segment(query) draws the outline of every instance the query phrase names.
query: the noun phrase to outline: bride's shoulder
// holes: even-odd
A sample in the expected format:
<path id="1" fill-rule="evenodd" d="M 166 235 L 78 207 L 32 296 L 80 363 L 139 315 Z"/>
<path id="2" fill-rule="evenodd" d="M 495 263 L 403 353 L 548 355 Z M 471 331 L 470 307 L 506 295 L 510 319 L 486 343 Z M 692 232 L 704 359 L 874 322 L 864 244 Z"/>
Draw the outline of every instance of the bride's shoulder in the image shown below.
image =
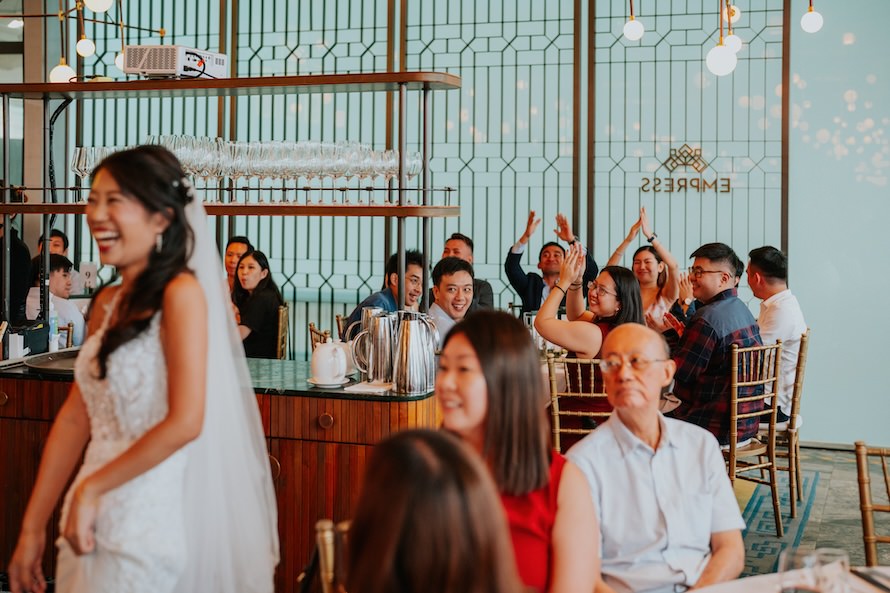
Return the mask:
<path id="1" fill-rule="evenodd" d="M 184 272 L 179 274 L 169 281 L 164 291 L 164 307 L 188 305 L 188 304 L 197 305 L 204 303 L 204 296 L 202 288 L 196 277 L 192 273 Z"/>

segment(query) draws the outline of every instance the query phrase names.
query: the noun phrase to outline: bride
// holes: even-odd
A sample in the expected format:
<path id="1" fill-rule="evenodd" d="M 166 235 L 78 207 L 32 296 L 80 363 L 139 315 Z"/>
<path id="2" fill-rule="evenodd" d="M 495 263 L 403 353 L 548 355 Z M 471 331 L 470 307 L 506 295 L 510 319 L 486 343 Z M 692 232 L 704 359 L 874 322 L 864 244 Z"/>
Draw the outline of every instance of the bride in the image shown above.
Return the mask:
<path id="1" fill-rule="evenodd" d="M 175 157 L 161 147 L 145 146 L 111 155 L 96 167 L 85 214 L 103 264 L 114 266 L 122 282 L 102 289 L 93 300 L 88 337 L 75 364 L 75 383 L 50 432 L 9 571 L 12 592 L 47 590 L 40 564 L 48 520 L 82 454 L 84 460 L 63 502 L 56 585 L 58 593 L 119 592 L 242 592 L 271 593 L 278 550 L 276 507 L 262 430 L 246 364 L 225 288 L 225 278 L 201 206 Z"/>

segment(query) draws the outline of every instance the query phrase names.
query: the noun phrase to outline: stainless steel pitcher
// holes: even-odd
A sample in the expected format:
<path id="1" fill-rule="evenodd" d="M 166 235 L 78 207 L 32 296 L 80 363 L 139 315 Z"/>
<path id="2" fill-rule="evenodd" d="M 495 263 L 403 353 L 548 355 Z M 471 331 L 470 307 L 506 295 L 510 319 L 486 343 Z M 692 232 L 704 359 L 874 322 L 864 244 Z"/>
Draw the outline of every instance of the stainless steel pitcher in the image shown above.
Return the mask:
<path id="1" fill-rule="evenodd" d="M 386 312 L 382 307 L 363 307 L 361 314 L 360 319 L 350 324 L 346 329 L 344 333 L 343 339 L 348 341 L 354 326 L 359 325 L 359 331 L 369 330 L 370 321 L 374 316 Z"/>
<path id="2" fill-rule="evenodd" d="M 368 328 L 360 332 L 352 341 L 352 351 L 356 366 L 366 377 L 366 381 L 382 383 L 392 382 L 393 341 L 396 334 L 397 316 L 391 313 L 381 311 L 369 316 L 368 323 Z"/>
<path id="3" fill-rule="evenodd" d="M 435 354 L 439 338 L 438 331 L 432 318 L 425 314 L 408 311 L 399 311 L 397 315 L 399 319 L 396 342 L 394 350 L 393 374 L 394 390 L 399 393 L 410 394 L 425 393 L 433 389 L 435 384 L 436 362 Z"/>

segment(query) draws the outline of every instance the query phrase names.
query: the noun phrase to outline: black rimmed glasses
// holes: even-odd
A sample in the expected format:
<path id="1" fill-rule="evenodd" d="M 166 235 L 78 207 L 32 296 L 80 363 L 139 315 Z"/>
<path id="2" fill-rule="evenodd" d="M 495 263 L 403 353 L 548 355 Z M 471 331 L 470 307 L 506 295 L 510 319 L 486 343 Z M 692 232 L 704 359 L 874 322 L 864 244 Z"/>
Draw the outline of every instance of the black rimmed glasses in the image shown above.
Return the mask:
<path id="1" fill-rule="evenodd" d="M 702 275 L 707 274 L 713 274 L 715 273 L 720 274 L 727 273 L 722 270 L 706 270 L 700 267 L 694 267 L 688 270 L 689 275 L 697 279 L 701 278 Z"/>
<path id="2" fill-rule="evenodd" d="M 598 284 L 594 281 L 587 282 L 587 288 L 588 292 L 592 290 L 600 297 L 602 297 L 608 294 L 617 297 L 617 293 L 613 292 Z"/>
<path id="3" fill-rule="evenodd" d="M 627 363 L 633 371 L 642 371 L 648 368 L 651 364 L 659 362 L 665 362 L 671 359 L 647 359 L 637 356 L 632 356 L 626 359 L 623 359 L 617 356 L 611 356 L 601 360 L 599 364 L 601 371 L 605 374 L 609 374 L 617 372 Z"/>

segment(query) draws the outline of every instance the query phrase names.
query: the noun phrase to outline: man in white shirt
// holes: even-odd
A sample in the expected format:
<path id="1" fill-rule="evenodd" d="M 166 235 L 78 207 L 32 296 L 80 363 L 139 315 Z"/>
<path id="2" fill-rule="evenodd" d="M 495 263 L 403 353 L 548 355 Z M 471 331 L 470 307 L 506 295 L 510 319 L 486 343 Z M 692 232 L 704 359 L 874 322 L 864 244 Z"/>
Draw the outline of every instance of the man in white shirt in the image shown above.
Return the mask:
<path id="1" fill-rule="evenodd" d="M 456 323 L 464 318 L 469 309 L 473 299 L 474 289 L 474 278 L 473 267 L 469 262 L 457 257 L 445 257 L 436 264 L 432 273 L 434 302 L 429 309 L 429 314 L 436 323 L 440 337 L 438 347 L 440 348 L 448 332 Z"/>
<path id="2" fill-rule="evenodd" d="M 748 283 L 755 297 L 761 299 L 760 312 L 757 321 L 760 328 L 760 334 L 764 344 L 771 344 L 782 339 L 781 369 L 780 373 L 781 377 L 777 417 L 778 422 L 788 421 L 791 410 L 794 383 L 801 336 L 808 329 L 799 304 L 796 298 L 787 287 L 787 257 L 779 250 L 770 246 L 765 246 L 750 251 L 747 273 Z"/>
<path id="3" fill-rule="evenodd" d="M 49 289 L 52 305 L 58 316 L 58 323 L 60 327 L 71 323 L 75 324 L 72 339 L 73 345 L 78 346 L 82 344 L 84 337 L 85 324 L 83 315 L 72 302 L 68 300 L 71 292 L 71 281 L 70 272 L 73 265 L 71 261 L 61 255 L 50 253 Z M 40 286 L 30 287 L 26 302 L 26 315 L 29 320 L 36 319 L 40 312 Z"/>
<path id="4" fill-rule="evenodd" d="M 50 235 L 49 250 L 51 254 L 57 254 L 67 257 L 68 254 L 69 240 L 66 234 L 62 231 L 58 229 L 52 229 Z M 71 285 L 71 293 L 77 295 L 83 294 L 84 289 L 83 280 L 78 271 L 73 268 L 73 263 L 70 271 Z M 43 241 L 43 236 L 41 235 L 38 240 L 38 257 L 42 257 Z"/>
<path id="5" fill-rule="evenodd" d="M 581 469 L 589 482 L 601 530 L 602 582 L 596 587 L 596 593 L 671 593 L 731 580 L 739 576 L 744 564 L 744 546 L 740 532 L 745 526 L 726 472 L 718 442 L 711 433 L 694 424 L 663 417 L 658 408 L 662 388 L 670 384 L 676 367 L 664 338 L 644 325 L 631 323 L 619 326 L 609 333 L 601 350 L 603 377 L 607 396 L 615 411 L 609 419 L 568 451 L 567 457 Z"/>

